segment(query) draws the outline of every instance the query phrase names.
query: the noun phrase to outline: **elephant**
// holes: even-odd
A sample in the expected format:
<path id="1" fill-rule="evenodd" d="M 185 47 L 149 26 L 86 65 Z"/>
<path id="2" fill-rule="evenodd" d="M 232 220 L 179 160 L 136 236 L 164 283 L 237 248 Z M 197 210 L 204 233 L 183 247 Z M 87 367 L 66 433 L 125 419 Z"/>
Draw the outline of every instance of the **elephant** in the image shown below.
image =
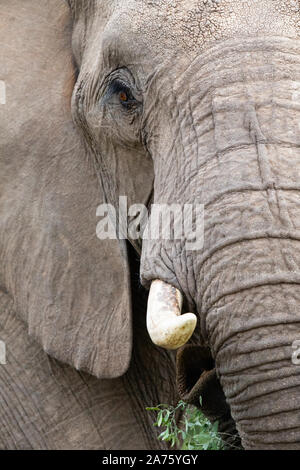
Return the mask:
<path id="1" fill-rule="evenodd" d="M 300 340 L 299 313 L 300 296 L 299 203 L 299 135 L 300 83 L 296 73 L 300 64 L 300 4 L 292 0 L 29 0 L 1 0 L 1 43 L 3 49 L 0 80 L 5 84 L 5 104 L 0 104 L 1 122 L 0 249 L 1 323 L 0 338 L 7 346 L 7 364 L 0 367 L 1 391 L 1 444 L 3 448 L 155 449 L 166 446 L 158 441 L 145 407 L 154 403 L 175 403 L 179 396 L 202 409 L 212 421 L 219 420 L 221 430 L 238 438 L 245 449 L 300 449 L 300 367 L 293 359 L 293 346 Z M 203 242 L 200 248 L 187 249 L 187 234 L 180 238 L 144 236 L 161 224 L 154 217 L 154 206 L 204 207 Z M 97 208 L 103 204 L 117 209 L 124 195 L 129 207 L 140 205 L 150 210 L 146 226 L 136 217 L 127 216 L 128 232 L 117 237 L 96 237 Z M 130 228 L 141 227 L 139 237 Z"/>

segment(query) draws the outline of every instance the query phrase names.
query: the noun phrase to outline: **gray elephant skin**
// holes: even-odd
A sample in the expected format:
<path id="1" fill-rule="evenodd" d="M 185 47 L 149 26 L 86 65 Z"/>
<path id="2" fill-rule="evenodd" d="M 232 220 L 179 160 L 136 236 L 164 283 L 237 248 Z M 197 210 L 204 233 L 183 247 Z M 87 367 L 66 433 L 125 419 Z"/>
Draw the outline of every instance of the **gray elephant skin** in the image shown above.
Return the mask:
<path id="1" fill-rule="evenodd" d="M 292 344 L 300 338 L 300 2 L 296 0 L 0 0 L 0 79 L 6 90 L 5 102 L 0 105 L 0 337 L 7 347 L 7 365 L 0 365 L 0 446 L 4 449 L 156 449 L 165 447 L 158 440 L 145 406 L 176 402 L 178 393 L 196 405 L 200 395 L 211 402 L 206 414 L 237 429 L 244 449 L 300 449 L 300 366 L 292 362 Z M 183 244 L 161 238 L 155 241 L 134 239 L 99 240 L 96 235 L 96 208 L 103 202 L 118 207 L 119 196 L 126 196 L 129 204 L 205 204 L 204 245 L 200 251 L 186 251 Z M 177 386 L 174 354 L 152 344 L 146 329 L 147 289 L 155 279 L 179 289 L 184 298 L 184 308 L 197 314 L 198 322 L 192 342 L 177 355 Z"/>

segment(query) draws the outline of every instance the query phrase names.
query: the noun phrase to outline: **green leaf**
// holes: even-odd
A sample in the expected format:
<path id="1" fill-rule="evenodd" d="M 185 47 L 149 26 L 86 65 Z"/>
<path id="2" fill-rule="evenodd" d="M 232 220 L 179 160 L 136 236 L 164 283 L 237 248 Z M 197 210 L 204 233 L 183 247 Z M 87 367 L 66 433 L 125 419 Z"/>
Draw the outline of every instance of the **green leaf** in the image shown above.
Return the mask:
<path id="1" fill-rule="evenodd" d="M 217 433 L 218 432 L 219 422 L 217 421 L 213 424 L 212 429 L 212 431 Z"/>
<path id="2" fill-rule="evenodd" d="M 158 415 L 157 423 L 158 427 L 160 427 L 162 423 L 163 419 L 163 414 L 161 410 Z"/>
<path id="3" fill-rule="evenodd" d="M 164 441 L 170 442 L 171 448 L 177 444 L 182 450 L 219 450 L 224 448 L 223 442 L 218 432 L 219 424 L 218 422 L 211 424 L 209 420 L 205 417 L 202 411 L 197 408 L 187 405 L 184 401 L 179 401 L 175 407 L 166 405 L 165 404 L 147 408 L 148 411 L 157 412 L 156 420 L 154 426 L 164 428 L 158 438 Z M 181 423 L 178 422 L 178 416 L 181 416 Z M 202 398 L 200 397 L 199 401 L 202 406 Z M 180 410 L 180 414 L 176 413 Z"/>
<path id="4" fill-rule="evenodd" d="M 168 431 L 165 431 L 163 432 L 159 435 L 159 438 L 162 440 L 167 440 L 169 438 L 169 434 Z"/>

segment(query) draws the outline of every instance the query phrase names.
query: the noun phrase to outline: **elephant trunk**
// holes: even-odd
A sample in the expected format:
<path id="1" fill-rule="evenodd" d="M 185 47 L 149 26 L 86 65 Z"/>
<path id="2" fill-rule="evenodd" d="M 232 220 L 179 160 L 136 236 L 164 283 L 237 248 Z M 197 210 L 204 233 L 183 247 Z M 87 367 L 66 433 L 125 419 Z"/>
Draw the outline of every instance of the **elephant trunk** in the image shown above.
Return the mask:
<path id="1" fill-rule="evenodd" d="M 293 363 L 293 342 L 300 339 L 299 314 L 300 296 L 300 285 L 279 283 L 278 284 L 257 286 L 229 296 L 217 302 L 207 315 L 207 323 L 218 375 L 244 448 L 249 449 L 300 449 L 300 366 Z"/>
<path id="2" fill-rule="evenodd" d="M 152 150 L 156 157 L 155 204 L 195 206 L 200 202 L 204 207 L 203 246 L 191 251 L 187 246 L 188 232 L 183 237 L 147 238 L 142 246 L 141 281 L 148 286 L 153 279 L 159 279 L 181 290 L 190 308 L 197 310 L 199 320 L 195 335 L 201 345 L 209 346 L 216 366 L 216 370 L 244 446 L 248 448 L 300 448 L 300 367 L 292 363 L 292 343 L 300 339 L 300 234 L 299 175 L 295 169 L 299 167 L 300 155 L 299 123 L 300 115 L 300 85 L 297 79 L 300 69 L 300 43 L 280 38 L 248 38 L 241 44 L 234 40 L 214 46 L 207 55 L 199 57 L 176 84 L 174 110 L 174 119 L 165 119 L 162 109 L 160 119 L 153 120 L 152 135 L 158 135 L 157 123 L 164 122 L 164 139 L 156 140 Z M 147 225 L 155 227 L 155 214 L 154 210 Z M 174 225 L 177 220 L 176 213 L 171 219 Z"/>

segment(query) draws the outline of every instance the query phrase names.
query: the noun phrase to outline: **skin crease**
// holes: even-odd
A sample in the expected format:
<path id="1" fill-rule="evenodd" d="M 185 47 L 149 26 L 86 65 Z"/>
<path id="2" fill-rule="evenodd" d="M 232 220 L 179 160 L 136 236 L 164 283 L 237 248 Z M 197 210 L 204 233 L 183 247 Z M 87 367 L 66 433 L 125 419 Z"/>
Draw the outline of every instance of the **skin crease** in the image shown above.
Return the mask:
<path id="1" fill-rule="evenodd" d="M 154 202 L 181 203 L 197 201 L 206 204 L 205 245 L 201 253 L 186 254 L 182 246 L 158 240 L 155 252 L 150 243 L 143 245 L 141 271 L 142 282 L 147 286 L 152 279 L 159 278 L 181 289 L 189 306 L 197 311 L 200 320 L 197 335 L 202 345 L 208 346 L 215 361 L 217 372 L 245 448 L 299 448 L 300 437 L 299 392 L 299 369 L 290 362 L 292 341 L 299 338 L 298 314 L 299 296 L 299 183 L 295 169 L 299 164 L 298 126 L 299 68 L 299 3 L 294 1 L 190 1 L 172 2 L 116 0 L 110 1 L 70 0 L 73 15 L 72 27 L 62 18 L 56 30 L 72 31 L 72 46 L 79 77 L 73 72 L 56 82 L 51 61 L 44 63 L 37 53 L 30 60 L 43 65 L 44 75 L 35 82 L 40 102 L 47 108 L 46 92 L 40 84 L 50 82 L 53 87 L 50 103 L 60 108 L 59 114 L 53 107 L 42 113 L 56 116 L 47 132 L 34 98 L 31 119 L 35 125 L 42 120 L 33 142 L 26 140 L 30 128 L 21 128 L 25 117 L 12 108 L 11 113 L 23 132 L 5 139 L 6 158 L 2 170 L 2 244 L 0 249 L 1 285 L 13 303 L 10 313 L 15 310 L 29 325 L 29 332 L 52 357 L 105 380 L 113 376 L 121 388 L 117 401 L 124 395 L 134 397 L 140 410 L 156 394 L 136 393 L 136 376 L 140 377 L 138 388 L 156 381 L 154 371 L 146 380 L 147 366 L 137 366 L 134 358 L 124 380 L 118 378 L 127 370 L 131 353 L 129 279 L 131 257 L 124 243 L 103 244 L 100 251 L 92 238 L 95 208 L 102 199 L 116 205 L 119 195 L 127 195 L 130 203 L 150 203 L 154 183 Z M 138 103 L 136 110 L 126 113 L 116 98 L 107 94 L 108 80 L 113 74 L 128 83 Z M 56 447 L 56 442 L 38 443 L 28 428 L 29 444 L 18 438 L 18 416 L 8 420 L 6 428 L 11 440 L 4 438 L 4 447 Z M 129 448 L 138 432 L 131 431 L 131 437 L 118 447 L 117 438 L 107 444 L 95 442 L 92 428 L 85 443 L 76 437 L 71 445 L 90 448 L 103 447 Z M 154 348 L 165 387 L 173 381 L 171 358 Z M 60 63 L 60 78 L 72 58 L 59 56 L 68 46 L 69 36 L 54 48 L 52 57 Z M 135 411 L 133 430 L 144 416 L 134 403 L 124 410 L 123 427 L 131 428 L 130 414 Z M 39 17 L 49 5 L 52 13 L 60 8 L 55 0 L 30 3 Z M 21 235 L 13 219 L 7 216 L 11 202 L 18 200 L 18 223 L 24 227 Z M 84 399 L 77 411 L 69 411 L 66 423 L 82 412 L 84 428 L 86 416 Z M 71 369 L 61 378 L 82 384 L 82 377 Z M 70 123 L 66 105 L 74 87 L 71 113 L 77 130 Z M 141 356 L 148 357 L 142 335 L 134 328 L 134 336 L 141 341 Z M 17 17 L 12 11 L 20 2 L 4 2 L 9 17 Z M 43 43 L 46 51 L 57 35 L 47 33 Z M 137 445 L 154 446 L 150 430 L 150 434 Z M 97 382 L 95 395 L 101 396 L 105 387 Z M 3 413 L 3 422 L 11 408 L 8 404 Z M 140 243 L 131 240 L 136 250 L 140 251 Z M 38 38 L 47 30 L 34 30 Z M 63 441 L 61 447 L 71 446 L 70 441 Z M 67 100 L 59 100 L 63 89 Z M 31 146 L 41 144 L 33 154 Z M 14 329 L 8 324 L 8 338 Z M 15 259 L 21 259 L 25 262 L 17 266 Z M 29 149 L 31 158 L 23 160 Z M 8 155 L 20 155 L 12 161 Z M 113 300 L 122 297 L 117 306 Z M 33 230 L 38 220 L 38 233 Z M 96 196 L 99 183 L 101 195 Z"/>

